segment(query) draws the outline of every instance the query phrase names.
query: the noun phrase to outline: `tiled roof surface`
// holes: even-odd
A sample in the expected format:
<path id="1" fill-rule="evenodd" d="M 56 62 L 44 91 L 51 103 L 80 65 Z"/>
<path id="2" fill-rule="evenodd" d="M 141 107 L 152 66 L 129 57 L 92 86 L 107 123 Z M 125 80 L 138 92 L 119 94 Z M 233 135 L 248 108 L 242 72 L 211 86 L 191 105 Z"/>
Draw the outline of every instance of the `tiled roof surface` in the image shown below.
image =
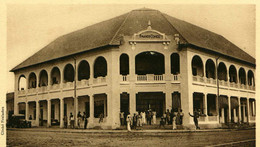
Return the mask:
<path id="1" fill-rule="evenodd" d="M 222 36 L 202 28 L 181 20 L 175 18 L 156 10 L 144 8 L 145 9 L 138 9 L 111 19 L 95 24 L 74 32 L 61 36 L 39 51 L 14 68 L 10 71 L 14 71 L 26 67 L 37 64 L 67 56 L 89 50 L 104 46 L 111 45 L 120 45 L 120 38 L 123 36 L 130 36 L 138 32 L 147 28 L 148 21 L 150 21 L 153 29 L 166 34 L 167 35 L 173 35 L 179 33 L 187 43 L 203 48 L 217 52 L 222 54 L 228 56 L 253 64 L 255 64 L 255 59 L 244 51 L 226 39 Z"/>

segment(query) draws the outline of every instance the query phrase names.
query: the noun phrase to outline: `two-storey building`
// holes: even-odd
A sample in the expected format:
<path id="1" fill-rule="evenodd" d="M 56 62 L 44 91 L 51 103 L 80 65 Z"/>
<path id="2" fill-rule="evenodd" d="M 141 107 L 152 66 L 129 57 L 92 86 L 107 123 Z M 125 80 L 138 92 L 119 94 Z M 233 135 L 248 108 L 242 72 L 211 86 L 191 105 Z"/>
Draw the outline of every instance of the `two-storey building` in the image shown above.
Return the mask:
<path id="1" fill-rule="evenodd" d="M 55 123 L 64 128 L 64 117 L 72 113 L 76 116 L 78 112 L 86 112 L 89 118 L 89 127 L 101 126 L 103 128 L 115 128 L 120 126 L 119 112 L 132 113 L 150 110 L 155 111 L 158 119 L 169 109 L 177 110 L 182 108 L 184 115 L 182 124 L 186 127 L 193 127 L 193 120 L 188 114 L 199 108 L 204 115 L 199 118 L 199 123 L 206 127 L 218 127 L 221 123 L 234 122 L 242 122 L 255 123 L 255 117 L 255 59 L 220 35 L 155 10 L 145 8 L 136 10 L 65 35 L 58 38 L 11 70 L 15 75 L 15 88 L 14 113 L 24 112 L 27 120 L 31 118 L 34 126 L 45 125 L 50 126 Z M 104 121 L 99 123 L 99 114 L 104 114 Z M 24 80 L 26 84 L 20 84 Z"/>

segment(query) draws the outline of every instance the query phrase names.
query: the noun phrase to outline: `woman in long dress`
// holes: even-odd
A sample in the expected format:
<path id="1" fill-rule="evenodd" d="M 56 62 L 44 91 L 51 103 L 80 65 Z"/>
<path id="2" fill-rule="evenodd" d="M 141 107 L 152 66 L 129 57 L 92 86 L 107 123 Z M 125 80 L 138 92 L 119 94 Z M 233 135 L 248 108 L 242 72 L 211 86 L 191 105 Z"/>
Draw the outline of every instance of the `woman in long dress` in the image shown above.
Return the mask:
<path id="1" fill-rule="evenodd" d="M 131 116 L 132 115 L 128 114 L 126 119 L 127 123 L 127 130 L 130 131 L 131 131 Z"/>
<path id="2" fill-rule="evenodd" d="M 142 123 L 145 124 L 146 124 L 146 116 L 145 112 L 142 112 Z"/>
<path id="3" fill-rule="evenodd" d="M 173 130 L 177 129 L 176 128 L 176 113 L 174 112 L 172 124 L 173 126 Z"/>
<path id="4" fill-rule="evenodd" d="M 154 110 L 153 115 L 153 124 L 156 124 L 156 112 Z"/>

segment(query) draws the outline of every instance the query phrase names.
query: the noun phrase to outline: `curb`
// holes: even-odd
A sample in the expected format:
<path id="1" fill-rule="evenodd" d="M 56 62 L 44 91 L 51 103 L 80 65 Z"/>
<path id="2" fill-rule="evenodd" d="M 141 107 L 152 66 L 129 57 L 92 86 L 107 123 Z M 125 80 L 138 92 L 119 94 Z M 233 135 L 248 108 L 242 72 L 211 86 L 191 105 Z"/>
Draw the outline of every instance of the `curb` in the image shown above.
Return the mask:
<path id="1" fill-rule="evenodd" d="M 133 130 L 129 132 L 130 131 L 124 130 L 95 130 L 89 129 L 91 130 L 77 129 L 57 129 L 41 128 L 43 129 L 35 128 L 30 128 L 26 129 L 22 128 L 7 128 L 7 131 L 23 131 L 40 132 L 52 132 L 69 133 L 194 133 L 211 132 L 224 132 L 231 131 L 248 130 L 256 129 L 254 128 L 234 129 L 214 129 L 196 130 Z"/>

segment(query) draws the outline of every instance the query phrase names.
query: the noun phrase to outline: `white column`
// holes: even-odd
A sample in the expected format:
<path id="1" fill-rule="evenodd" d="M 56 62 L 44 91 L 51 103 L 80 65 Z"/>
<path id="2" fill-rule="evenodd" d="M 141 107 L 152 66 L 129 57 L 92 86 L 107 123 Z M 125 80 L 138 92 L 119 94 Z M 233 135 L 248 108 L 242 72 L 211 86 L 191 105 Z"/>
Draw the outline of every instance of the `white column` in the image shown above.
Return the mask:
<path id="1" fill-rule="evenodd" d="M 90 114 L 89 118 L 89 122 L 93 123 L 94 121 L 94 95 L 90 95 L 89 97 L 90 101 L 89 106 L 90 104 L 89 108 L 90 106 L 90 113 L 88 114 Z"/>
<path id="2" fill-rule="evenodd" d="M 19 103 L 17 102 L 18 103 L 14 103 L 14 114 L 19 114 Z"/>
<path id="3" fill-rule="evenodd" d="M 232 97 L 228 96 L 228 122 L 231 122 L 231 98 Z"/>
<path id="4" fill-rule="evenodd" d="M 51 125 L 51 100 L 47 100 L 47 127 L 50 127 Z"/>
<path id="5" fill-rule="evenodd" d="M 64 128 L 64 98 L 60 98 L 60 128 Z"/>
<path id="6" fill-rule="evenodd" d="M 238 108 L 238 112 L 239 116 L 238 114 L 238 120 L 240 124 L 242 120 L 241 115 L 241 105 L 240 98 L 238 98 L 239 107 Z"/>
<path id="7" fill-rule="evenodd" d="M 243 107 L 242 105 L 243 109 L 243 118 L 244 118 L 243 122 L 246 122 L 245 117 L 246 117 L 245 113 L 246 115 L 245 111 L 246 107 L 243 103 Z"/>
<path id="8" fill-rule="evenodd" d="M 26 111 L 25 117 L 27 118 L 25 118 L 27 122 L 29 119 L 29 104 L 30 103 L 26 102 L 25 101 L 26 107 L 25 113 Z"/>
<path id="9" fill-rule="evenodd" d="M 75 125 L 74 123 L 76 129 L 78 126 L 78 120 L 77 116 L 78 112 L 78 99 L 76 96 L 74 99 L 74 110 L 75 114 L 74 112 L 75 120 Z"/>
<path id="10" fill-rule="evenodd" d="M 250 120 L 250 113 L 249 109 L 250 111 L 249 106 L 249 98 L 247 98 L 246 106 L 247 112 L 247 121 L 249 124 Z"/>
<path id="11" fill-rule="evenodd" d="M 136 77 L 135 74 L 135 56 L 134 51 L 132 51 L 129 56 L 129 68 L 130 80 L 129 78 L 130 82 L 134 82 L 136 80 L 135 77 Z"/>
<path id="12" fill-rule="evenodd" d="M 131 115 L 136 112 L 136 93 L 131 90 L 129 95 L 130 99 L 129 102 L 130 100 L 130 113 Z"/>
<path id="13" fill-rule="evenodd" d="M 36 126 L 39 126 L 39 113 L 40 109 L 39 105 L 39 101 L 36 101 Z"/>
<path id="14" fill-rule="evenodd" d="M 221 122 L 224 123 L 225 123 L 225 119 L 224 108 L 222 108 L 221 111 Z"/>
<path id="15" fill-rule="evenodd" d="M 233 109 L 233 112 L 234 116 L 233 114 L 234 118 L 234 122 L 237 122 L 236 109 Z"/>
<path id="16" fill-rule="evenodd" d="M 170 81 L 172 76 L 171 75 L 171 63 L 170 58 L 171 54 L 166 53 L 165 55 L 164 53 L 165 59 L 165 79 L 163 80 L 167 81 Z"/>
<path id="17" fill-rule="evenodd" d="M 172 108 L 172 94 L 170 92 L 166 91 L 165 93 L 165 97 L 166 101 L 165 99 L 166 103 L 166 111 L 168 108 L 170 112 Z"/>
<path id="18" fill-rule="evenodd" d="M 205 122 L 209 121 L 208 120 L 208 114 L 207 101 L 207 93 L 205 94 L 203 94 L 204 104 L 204 114 L 206 115 Z"/>
<path id="19" fill-rule="evenodd" d="M 255 101 L 252 101 L 252 115 L 255 115 Z"/>

